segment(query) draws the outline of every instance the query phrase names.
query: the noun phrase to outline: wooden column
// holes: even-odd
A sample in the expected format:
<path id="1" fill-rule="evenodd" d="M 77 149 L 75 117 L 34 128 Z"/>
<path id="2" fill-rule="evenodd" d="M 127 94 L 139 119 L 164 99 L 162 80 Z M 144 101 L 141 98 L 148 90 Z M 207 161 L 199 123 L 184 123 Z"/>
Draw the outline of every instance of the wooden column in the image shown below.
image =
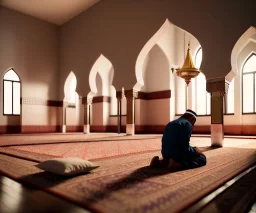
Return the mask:
<path id="1" fill-rule="evenodd" d="M 118 134 L 122 133 L 121 132 L 122 122 L 121 115 L 122 117 L 122 103 L 121 105 L 122 101 L 122 93 L 121 91 L 117 91 L 116 94 L 117 101 L 118 105 L 117 108 L 118 122 L 117 121 L 118 129 Z"/>
<path id="2" fill-rule="evenodd" d="M 127 111 L 126 128 L 126 134 L 129 135 L 134 135 L 135 133 L 135 98 L 139 97 L 138 96 L 138 91 L 132 89 L 130 90 L 126 90 L 125 93 L 126 98 L 127 102 Z"/>
<path id="3" fill-rule="evenodd" d="M 84 106 L 84 134 L 89 134 L 90 132 L 90 130 L 91 116 L 90 117 L 91 113 L 92 99 L 91 97 L 90 97 L 84 97 L 82 101 L 82 102 Z"/>
<path id="4" fill-rule="evenodd" d="M 223 79 L 215 79 L 207 80 L 207 91 L 211 93 L 211 145 L 214 146 L 222 147 L 223 146 L 224 136 L 224 108 L 224 97 L 227 92 L 229 84 L 226 80 L 222 78 Z"/>

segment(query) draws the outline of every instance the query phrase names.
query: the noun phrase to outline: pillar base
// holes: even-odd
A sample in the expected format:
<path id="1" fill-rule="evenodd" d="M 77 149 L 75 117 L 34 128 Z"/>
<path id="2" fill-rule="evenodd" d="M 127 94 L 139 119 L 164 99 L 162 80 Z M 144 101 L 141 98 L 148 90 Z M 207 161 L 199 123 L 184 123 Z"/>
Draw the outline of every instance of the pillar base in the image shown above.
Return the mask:
<path id="1" fill-rule="evenodd" d="M 129 135 L 134 135 L 135 133 L 135 124 L 126 124 L 126 134 Z"/>
<path id="2" fill-rule="evenodd" d="M 84 134 L 89 134 L 90 132 L 90 126 L 91 125 L 87 124 L 85 125 L 84 126 L 84 131 L 83 129 Z"/>
<path id="3" fill-rule="evenodd" d="M 223 128 L 223 124 L 211 124 L 211 146 L 218 147 L 223 147 L 224 135 Z"/>
<path id="4" fill-rule="evenodd" d="M 66 125 L 62 125 L 62 133 L 66 133 Z"/>

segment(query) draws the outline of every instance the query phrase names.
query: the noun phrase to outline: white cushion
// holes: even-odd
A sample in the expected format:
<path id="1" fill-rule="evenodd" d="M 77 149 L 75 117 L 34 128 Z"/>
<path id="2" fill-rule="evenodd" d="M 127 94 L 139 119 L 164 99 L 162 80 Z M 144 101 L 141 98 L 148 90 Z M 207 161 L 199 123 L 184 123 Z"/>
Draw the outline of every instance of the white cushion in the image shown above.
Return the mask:
<path id="1" fill-rule="evenodd" d="M 96 164 L 89 161 L 78 158 L 74 158 L 68 157 L 70 158 L 56 158 L 48 160 L 45 161 L 36 165 L 36 167 L 37 167 L 45 171 L 47 171 L 55 174 L 67 176 L 71 176 L 79 174 L 88 172 L 99 167 L 100 166 Z"/>

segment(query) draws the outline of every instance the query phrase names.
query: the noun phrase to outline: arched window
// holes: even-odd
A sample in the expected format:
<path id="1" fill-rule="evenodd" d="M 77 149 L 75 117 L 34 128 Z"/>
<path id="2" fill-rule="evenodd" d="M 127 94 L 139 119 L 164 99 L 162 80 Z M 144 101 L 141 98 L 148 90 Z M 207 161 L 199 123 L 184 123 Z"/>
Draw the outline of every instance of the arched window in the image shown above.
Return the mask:
<path id="1" fill-rule="evenodd" d="M 5 74 L 3 80 L 3 114 L 6 115 L 20 115 L 20 100 L 21 94 L 20 96 L 21 90 L 20 83 L 20 79 L 13 69 L 9 69 Z"/>
<path id="2" fill-rule="evenodd" d="M 224 114 L 233 114 L 234 112 L 234 79 L 232 79 L 229 85 L 228 91 L 226 95 L 224 97 Z"/>
<path id="3" fill-rule="evenodd" d="M 255 85 L 256 77 L 256 54 L 254 53 L 252 54 L 251 54 L 245 62 L 242 71 L 242 99 L 243 97 L 242 106 L 243 110 L 241 111 L 244 113 L 255 113 L 256 111 L 256 89 Z"/>
<path id="4" fill-rule="evenodd" d="M 195 79 L 194 83 L 195 95 L 195 100 L 196 98 L 195 105 L 195 110 L 198 115 L 210 115 L 210 95 L 206 90 L 206 79 L 204 74 L 202 73 L 200 73 Z M 198 68 L 200 68 L 201 63 L 202 59 L 202 48 L 200 47 L 196 53 L 195 58 L 195 66 Z"/>

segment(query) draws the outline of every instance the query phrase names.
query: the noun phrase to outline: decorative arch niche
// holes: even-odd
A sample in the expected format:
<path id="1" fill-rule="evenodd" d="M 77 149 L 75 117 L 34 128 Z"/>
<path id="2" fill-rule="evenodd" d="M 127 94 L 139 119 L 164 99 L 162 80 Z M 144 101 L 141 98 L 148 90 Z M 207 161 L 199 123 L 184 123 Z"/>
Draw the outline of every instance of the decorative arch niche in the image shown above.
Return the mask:
<path id="1" fill-rule="evenodd" d="M 170 86 L 170 80 L 171 82 L 170 74 L 171 76 L 169 61 L 161 47 L 157 44 L 155 44 L 152 48 L 148 54 L 143 67 L 143 74 L 144 84 L 142 88 L 141 86 L 141 91 L 146 92 L 150 92 L 167 90 L 171 89 Z"/>
<path id="2" fill-rule="evenodd" d="M 144 66 L 144 65 L 146 58 L 147 58 L 150 51 L 157 43 L 160 39 L 168 30 L 171 26 L 171 24 L 168 19 L 167 19 L 161 27 L 151 38 L 145 45 L 140 52 L 136 61 L 135 69 L 135 73 L 137 82 L 133 88 L 139 91 L 142 89 L 140 88 L 144 86 L 143 72 Z"/>
<path id="3" fill-rule="evenodd" d="M 67 102 L 69 104 L 75 104 L 77 103 L 78 95 L 76 91 L 77 83 L 77 79 L 74 73 L 71 71 L 66 80 L 64 86 L 64 102 Z"/>
<path id="4" fill-rule="evenodd" d="M 161 48 L 168 60 L 169 64 L 169 69 L 178 67 L 183 65 L 184 60 L 188 42 L 190 39 L 191 45 L 191 51 L 193 54 L 195 50 L 195 46 L 200 46 L 200 44 L 196 38 L 192 35 L 184 30 L 178 27 L 173 24 L 167 19 L 164 23 L 156 33 L 149 39 L 140 52 L 137 58 L 135 66 L 135 74 L 137 82 L 133 88 L 136 90 L 140 91 L 142 86 L 144 86 L 144 82 L 143 75 L 144 65 L 147 60 L 148 55 L 152 48 L 157 44 Z M 167 49 L 171 46 L 172 49 Z M 180 38 L 185 40 L 181 41 Z M 177 36 L 179 37 L 177 40 Z M 168 40 L 169 37 L 169 41 Z"/>
<path id="5" fill-rule="evenodd" d="M 114 86 L 112 85 L 114 76 L 114 68 L 111 62 L 102 54 L 101 54 L 92 67 L 92 68 L 89 75 L 89 81 L 90 91 L 87 95 L 91 98 L 98 96 L 105 96 L 110 97 L 110 115 L 116 115 L 117 113 L 117 105 L 116 90 Z"/>
<path id="6" fill-rule="evenodd" d="M 191 45 L 190 48 L 193 55 L 197 47 L 201 46 L 197 39 L 192 35 L 184 30 L 176 26 L 167 19 L 164 23 L 160 28 L 146 43 L 140 52 L 137 58 L 135 66 L 135 73 L 137 82 L 132 89 L 139 91 L 147 92 L 147 77 L 145 74 L 147 71 L 147 66 L 150 62 L 152 58 L 149 57 L 155 52 L 157 48 L 159 54 L 161 53 L 162 63 L 166 62 L 167 75 L 163 81 L 168 81 L 168 87 L 164 87 L 162 83 L 155 91 L 166 90 L 171 90 L 171 98 L 168 102 L 165 108 L 169 111 L 166 111 L 166 119 L 170 120 L 174 119 L 174 116 L 178 114 L 183 114 L 187 106 L 187 99 L 186 85 L 185 81 L 172 72 L 172 70 L 182 66 L 184 62 L 185 56 L 187 49 L 189 40 Z M 146 120 L 142 115 L 142 118 L 135 118 L 138 122 Z M 138 107 L 138 110 L 143 111 L 140 107 L 145 105 L 141 103 Z M 156 81 L 160 78 L 156 76 L 155 81 Z M 157 70 L 158 74 L 163 70 Z M 149 90 L 148 92 L 154 92 Z M 163 82 L 158 82 L 160 84 Z M 151 108 L 147 106 L 146 108 Z M 163 87 L 162 89 L 159 88 Z"/>

